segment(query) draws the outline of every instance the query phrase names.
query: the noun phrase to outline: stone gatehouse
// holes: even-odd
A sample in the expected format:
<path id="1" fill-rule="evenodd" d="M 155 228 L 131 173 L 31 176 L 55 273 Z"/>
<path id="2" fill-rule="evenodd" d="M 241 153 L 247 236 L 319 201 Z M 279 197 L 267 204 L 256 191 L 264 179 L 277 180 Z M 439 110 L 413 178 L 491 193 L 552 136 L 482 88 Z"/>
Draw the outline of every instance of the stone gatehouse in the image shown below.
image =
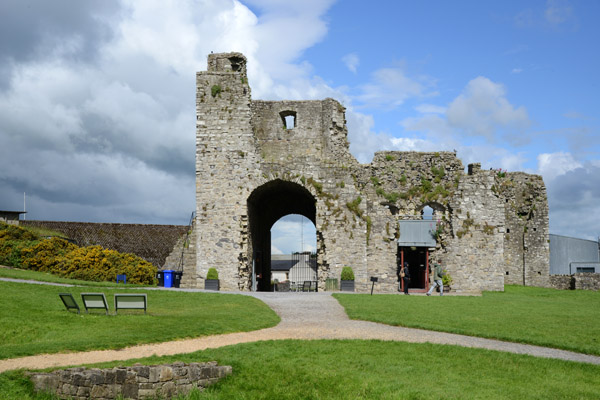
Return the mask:
<path id="1" fill-rule="evenodd" d="M 440 262 L 453 278 L 452 290 L 461 293 L 502 290 L 505 283 L 545 286 L 549 283 L 548 209 L 545 185 L 541 176 L 481 169 L 480 164 L 470 164 L 467 171 L 454 152 L 377 152 L 370 164 L 361 164 L 350 154 L 344 107 L 334 99 L 315 101 L 253 101 L 246 71 L 246 58 L 240 53 L 209 54 L 207 71 L 198 72 L 196 78 L 196 215 L 192 251 L 195 262 L 185 262 L 183 285 L 202 288 L 209 267 L 217 268 L 223 290 L 270 290 L 271 226 L 287 214 L 301 214 L 315 223 L 317 239 L 317 277 L 319 290 L 325 290 L 328 278 L 339 279 L 342 267 L 348 265 L 354 269 L 357 291 L 371 290 L 370 276 L 378 277 L 377 292 L 398 292 L 398 263 L 410 261 L 415 290 L 428 288 L 427 266 L 432 260 Z M 421 244 L 403 228 L 416 221 L 426 227 L 427 237 Z M 434 214 L 427 220 L 421 220 L 425 208 Z"/>

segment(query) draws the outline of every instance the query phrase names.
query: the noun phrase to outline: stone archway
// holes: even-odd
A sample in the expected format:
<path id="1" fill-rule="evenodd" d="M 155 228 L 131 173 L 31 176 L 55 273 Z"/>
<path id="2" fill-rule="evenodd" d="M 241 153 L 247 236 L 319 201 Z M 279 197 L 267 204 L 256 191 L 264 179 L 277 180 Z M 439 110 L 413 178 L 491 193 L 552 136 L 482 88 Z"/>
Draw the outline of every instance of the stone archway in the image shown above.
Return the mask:
<path id="1" fill-rule="evenodd" d="M 284 216 L 291 214 L 300 214 L 307 218 L 316 225 L 316 198 L 305 188 L 299 184 L 279 179 L 275 179 L 256 188 L 247 199 L 248 214 L 249 250 L 248 259 L 253 264 L 248 267 L 252 273 L 251 290 L 265 291 L 270 290 L 271 274 L 270 262 L 271 258 L 271 237 L 270 230 L 274 223 Z"/>

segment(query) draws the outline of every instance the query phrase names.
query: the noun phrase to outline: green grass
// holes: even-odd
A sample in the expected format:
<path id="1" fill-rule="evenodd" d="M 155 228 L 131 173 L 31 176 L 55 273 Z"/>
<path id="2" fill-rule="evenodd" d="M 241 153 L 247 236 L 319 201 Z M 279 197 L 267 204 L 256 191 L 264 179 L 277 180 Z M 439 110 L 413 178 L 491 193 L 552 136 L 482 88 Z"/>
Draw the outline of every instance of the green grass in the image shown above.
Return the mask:
<path id="1" fill-rule="evenodd" d="M 280 318 L 261 301 L 247 296 L 216 293 L 194 293 L 154 290 L 144 290 L 148 297 L 148 315 L 141 312 L 128 312 L 124 314 L 106 316 L 103 312 L 95 311 L 79 314 L 67 311 L 58 296 L 59 292 L 69 292 L 73 294 L 79 305 L 83 309 L 80 292 L 105 292 L 112 314 L 114 304 L 113 293 L 139 293 L 141 290 L 80 287 L 71 288 L 23 283 L 0 282 L 0 359 L 45 353 L 99 349 L 116 349 L 137 344 L 167 341 L 177 339 L 260 329 L 276 325 Z"/>
<path id="2" fill-rule="evenodd" d="M 115 281 L 107 282 L 109 281 L 100 282 L 72 279 L 60 277 L 49 273 L 9 267 L 0 266 L 0 278 L 8 278 L 30 280 L 44 282 L 65 284 L 83 286 L 108 287 L 125 287 L 132 288 L 149 287 L 146 285 L 129 284 L 125 285 L 122 283 L 117 284 Z"/>
<path id="3" fill-rule="evenodd" d="M 350 318 L 378 322 L 391 325 L 410 327 L 476 336 L 564 349 L 589 354 L 600 355 L 600 292 L 586 291 L 565 291 L 550 289 L 516 286 L 505 286 L 505 292 L 484 292 L 482 297 L 449 296 L 439 297 L 380 295 L 373 296 L 363 295 L 333 294 L 343 306 Z"/>
<path id="4" fill-rule="evenodd" d="M 232 365 L 233 375 L 210 387 L 204 393 L 197 392 L 179 399 L 447 399 L 598 399 L 600 395 L 600 366 L 545 359 L 479 349 L 473 349 L 442 345 L 358 340 L 352 341 L 302 341 L 287 340 L 242 344 L 183 355 L 127 361 L 127 365 L 139 362 L 146 364 L 159 364 L 177 361 L 196 362 L 216 360 L 221 365 Z M 21 371 L 0 374 L 0 389 L 7 400 L 44 398 L 33 395 Z M 121 362 L 99 365 L 104 368 L 124 364 Z"/>

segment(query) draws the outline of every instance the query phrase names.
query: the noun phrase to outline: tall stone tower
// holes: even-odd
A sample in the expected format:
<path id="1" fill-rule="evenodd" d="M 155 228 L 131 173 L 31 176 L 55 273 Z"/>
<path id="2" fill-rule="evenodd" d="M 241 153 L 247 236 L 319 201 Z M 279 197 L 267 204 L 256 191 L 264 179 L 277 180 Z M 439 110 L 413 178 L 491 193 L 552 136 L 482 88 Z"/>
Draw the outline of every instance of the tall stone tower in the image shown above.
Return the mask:
<path id="1" fill-rule="evenodd" d="M 247 223 L 246 203 L 251 187 L 250 183 L 257 173 L 253 134 L 250 123 L 251 117 L 251 99 L 246 70 L 246 59 L 241 53 L 228 53 L 226 54 L 211 54 L 208 58 L 208 71 L 197 72 L 196 110 L 197 114 L 196 129 L 196 197 L 197 263 L 195 271 L 185 271 L 199 280 L 196 284 L 201 285 L 210 266 L 216 268 L 220 275 L 221 283 L 224 289 L 238 289 L 239 273 L 238 266 L 245 241 L 243 236 Z"/>

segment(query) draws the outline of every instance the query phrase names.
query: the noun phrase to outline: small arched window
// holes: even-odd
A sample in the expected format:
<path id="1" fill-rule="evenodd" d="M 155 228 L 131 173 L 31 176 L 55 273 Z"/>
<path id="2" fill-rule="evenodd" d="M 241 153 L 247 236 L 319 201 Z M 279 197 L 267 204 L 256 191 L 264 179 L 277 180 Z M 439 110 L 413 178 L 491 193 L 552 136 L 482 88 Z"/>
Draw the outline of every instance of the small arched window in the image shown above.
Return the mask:
<path id="1" fill-rule="evenodd" d="M 423 220 L 433 220 L 434 210 L 433 208 L 429 206 L 425 206 L 422 210 L 421 212 L 421 216 Z"/>
<path id="2" fill-rule="evenodd" d="M 297 125 L 296 117 L 296 113 L 297 112 L 288 110 L 289 111 L 282 111 L 280 114 L 284 128 L 288 130 L 294 129 Z"/>

